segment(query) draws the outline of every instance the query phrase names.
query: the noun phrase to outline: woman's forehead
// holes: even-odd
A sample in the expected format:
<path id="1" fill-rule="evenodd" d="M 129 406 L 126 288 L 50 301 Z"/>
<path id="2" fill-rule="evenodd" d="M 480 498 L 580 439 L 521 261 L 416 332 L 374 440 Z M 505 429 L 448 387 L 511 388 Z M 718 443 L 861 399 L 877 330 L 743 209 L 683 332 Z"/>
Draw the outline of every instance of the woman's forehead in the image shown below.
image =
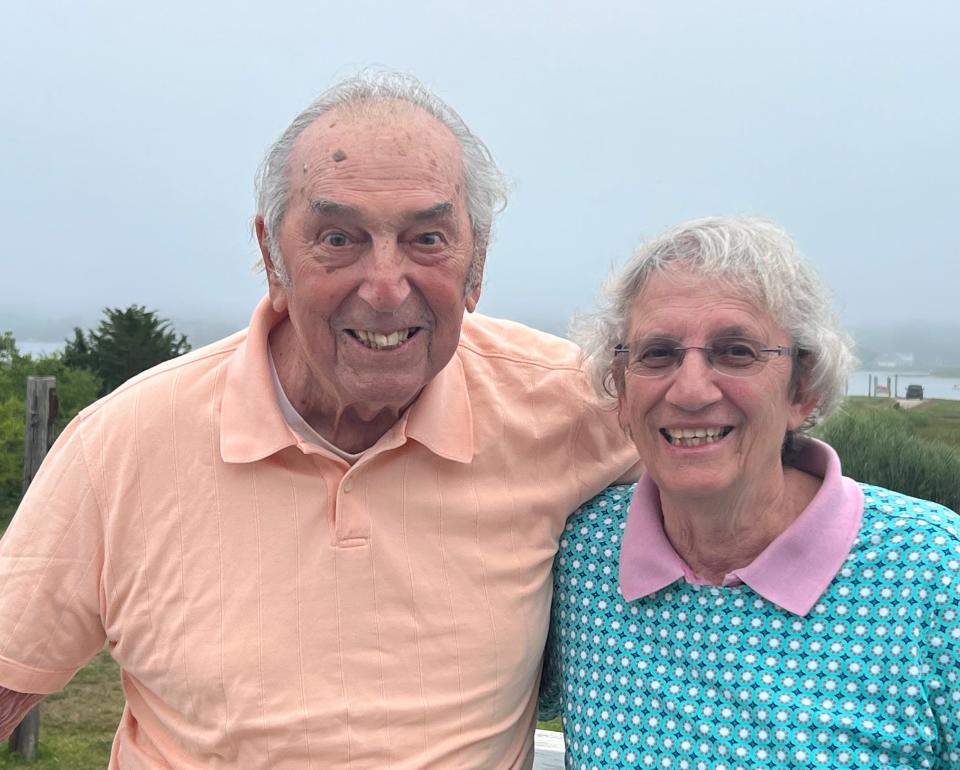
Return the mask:
<path id="1" fill-rule="evenodd" d="M 633 337 L 653 335 L 684 339 L 694 336 L 767 335 L 783 332 L 782 326 L 763 305 L 732 281 L 719 277 L 699 275 L 693 271 L 672 269 L 655 273 L 635 297 L 630 310 L 627 327 Z"/>

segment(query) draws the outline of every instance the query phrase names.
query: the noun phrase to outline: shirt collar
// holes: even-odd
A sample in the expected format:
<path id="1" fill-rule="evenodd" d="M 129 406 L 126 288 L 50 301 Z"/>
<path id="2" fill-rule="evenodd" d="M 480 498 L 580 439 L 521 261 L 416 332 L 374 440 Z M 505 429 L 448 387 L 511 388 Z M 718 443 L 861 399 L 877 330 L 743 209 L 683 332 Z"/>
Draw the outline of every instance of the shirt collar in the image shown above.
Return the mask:
<path id="1" fill-rule="evenodd" d="M 269 357 L 269 333 L 286 315 L 273 309 L 268 297 L 263 297 L 254 310 L 246 338 L 235 351 L 228 365 L 221 407 L 220 443 L 222 460 L 229 463 L 255 462 L 299 442 L 284 417 L 275 392 Z M 395 428 L 387 432 L 372 449 L 391 449 L 412 438 L 437 455 L 456 462 L 469 463 L 474 453 L 472 412 L 462 363 L 456 353 L 443 369 L 424 389 Z"/>
<path id="2" fill-rule="evenodd" d="M 469 463 L 474 455 L 473 417 L 463 365 L 459 355 L 455 354 L 447 364 L 426 386 L 408 410 L 409 417 L 406 423 L 406 436 L 422 444 L 433 453 L 450 460 L 461 463 Z"/>
<path id="3" fill-rule="evenodd" d="M 274 310 L 266 295 L 254 309 L 246 337 L 233 354 L 228 364 L 221 407 L 220 440 L 221 458 L 228 463 L 242 463 L 258 461 L 296 443 L 296 438 L 284 418 L 276 397 L 269 361 L 269 334 L 272 328 L 286 316 Z"/>
<path id="4" fill-rule="evenodd" d="M 748 565 L 729 574 L 724 585 L 741 581 L 766 599 L 797 615 L 807 614 L 839 571 L 859 530 L 863 508 L 863 493 L 854 481 L 842 476 L 839 458 L 830 446 L 815 439 L 805 439 L 795 466 L 823 479 L 817 494 L 796 520 Z M 621 549 L 620 570 L 621 592 L 628 601 L 651 594 L 682 578 L 691 579 L 690 569 L 674 550 L 663 529 L 658 488 L 646 473 L 638 483 L 630 505 Z"/>

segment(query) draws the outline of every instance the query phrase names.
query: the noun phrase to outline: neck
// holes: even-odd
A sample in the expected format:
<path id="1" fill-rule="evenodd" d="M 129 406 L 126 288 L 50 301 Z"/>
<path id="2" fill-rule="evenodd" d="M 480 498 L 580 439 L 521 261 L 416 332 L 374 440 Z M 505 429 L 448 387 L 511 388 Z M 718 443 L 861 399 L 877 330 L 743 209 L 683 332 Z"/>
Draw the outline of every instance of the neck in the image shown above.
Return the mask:
<path id="1" fill-rule="evenodd" d="M 335 446 L 350 454 L 357 454 L 371 447 L 399 421 L 401 413 L 385 408 L 372 415 L 361 414 L 349 406 L 331 414 L 324 409 L 311 408 L 306 402 L 302 406 L 290 400 L 294 407 L 314 430 Z"/>
<path id="2" fill-rule="evenodd" d="M 728 574 L 749 564 L 801 514 L 819 489 L 819 480 L 805 472 L 789 467 L 778 467 L 776 476 L 764 490 L 753 490 L 742 492 L 725 501 L 717 501 L 716 497 L 678 500 L 661 495 L 661 505 L 665 532 L 677 553 L 699 577 L 714 585 L 720 585 Z"/>
<path id="3" fill-rule="evenodd" d="M 342 402 L 316 379 L 298 356 L 284 354 L 286 349 L 281 339 L 274 340 L 275 335 L 283 335 L 287 324 L 280 324 L 271 334 L 271 352 L 279 381 L 284 392 L 294 409 L 318 434 L 338 448 L 348 453 L 355 454 L 370 448 L 399 421 L 405 408 L 375 404 L 355 404 Z"/>

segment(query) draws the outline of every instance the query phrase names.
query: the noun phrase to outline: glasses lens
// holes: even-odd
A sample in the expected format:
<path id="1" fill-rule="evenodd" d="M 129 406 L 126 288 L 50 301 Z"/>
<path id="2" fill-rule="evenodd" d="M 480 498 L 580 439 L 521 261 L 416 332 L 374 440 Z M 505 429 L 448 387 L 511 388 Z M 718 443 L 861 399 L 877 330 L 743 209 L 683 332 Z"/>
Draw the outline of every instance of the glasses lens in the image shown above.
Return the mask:
<path id="1" fill-rule="evenodd" d="M 632 362 L 638 369 L 657 371 L 668 369 L 676 366 L 680 359 L 681 354 L 677 350 L 676 346 L 658 341 L 635 343 L 632 347 Z"/>
<path id="2" fill-rule="evenodd" d="M 761 368 L 765 359 L 764 355 L 761 351 L 762 345 L 753 341 L 740 338 L 717 339 L 709 348 L 709 356 L 711 364 L 716 371 L 733 376 L 747 376 L 756 372 Z"/>
<path id="3" fill-rule="evenodd" d="M 616 352 L 626 354 L 626 368 L 632 373 L 640 376 L 653 377 L 665 375 L 678 368 L 687 351 L 699 351 L 703 353 L 714 370 L 722 374 L 738 377 L 750 376 L 761 370 L 773 351 L 756 341 L 743 338 L 721 338 L 704 347 L 692 346 L 683 347 L 670 340 L 654 339 L 638 340 L 628 346 L 618 347 Z"/>

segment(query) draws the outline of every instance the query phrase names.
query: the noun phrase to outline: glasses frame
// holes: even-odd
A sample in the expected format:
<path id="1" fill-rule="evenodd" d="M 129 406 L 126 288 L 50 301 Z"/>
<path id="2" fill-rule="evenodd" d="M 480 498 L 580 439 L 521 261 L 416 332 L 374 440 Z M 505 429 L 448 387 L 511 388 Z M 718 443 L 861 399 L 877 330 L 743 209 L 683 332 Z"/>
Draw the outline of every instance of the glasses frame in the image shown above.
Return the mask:
<path id="1" fill-rule="evenodd" d="M 669 365 L 657 368 L 634 367 L 629 361 L 624 365 L 624 371 L 645 378 L 663 377 L 678 371 L 683 364 L 687 351 L 698 350 L 702 352 L 711 370 L 723 376 L 736 377 L 748 377 L 759 373 L 769 361 L 782 356 L 800 358 L 806 351 L 798 346 L 773 346 L 749 338 L 731 337 L 730 340 L 748 343 L 759 354 L 765 354 L 740 369 L 726 370 L 719 369 L 714 359 L 715 351 L 714 346 L 681 346 L 677 345 L 670 347 L 676 359 Z M 621 343 L 612 348 L 615 356 L 629 354 L 631 345 L 643 340 L 635 340 L 630 343 Z"/>

